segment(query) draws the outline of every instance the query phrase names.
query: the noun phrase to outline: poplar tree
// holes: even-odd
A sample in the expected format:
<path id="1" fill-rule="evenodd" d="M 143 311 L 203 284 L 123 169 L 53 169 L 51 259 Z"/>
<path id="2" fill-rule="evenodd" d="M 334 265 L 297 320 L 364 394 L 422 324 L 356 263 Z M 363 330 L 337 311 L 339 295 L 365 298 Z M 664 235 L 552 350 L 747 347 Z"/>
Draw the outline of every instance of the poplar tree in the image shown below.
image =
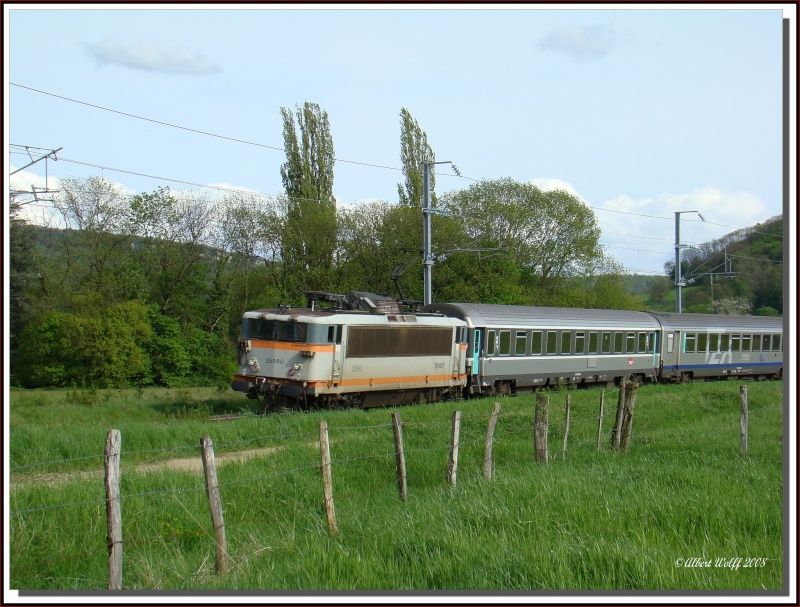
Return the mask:
<path id="1" fill-rule="evenodd" d="M 399 202 L 404 205 L 421 207 L 423 200 L 423 162 L 435 162 L 435 155 L 428 142 L 426 133 L 421 129 L 418 123 L 406 108 L 402 108 L 400 112 L 401 140 L 401 158 L 403 174 L 405 178 L 405 184 L 398 184 Z M 435 183 L 435 175 L 431 167 L 430 186 L 432 201 L 435 201 L 434 189 Z"/>
<path id="2" fill-rule="evenodd" d="M 305 102 L 303 107 L 296 106 L 296 113 L 287 108 L 281 108 L 286 161 L 281 167 L 281 175 L 287 198 L 287 214 L 282 240 L 282 257 L 287 276 L 286 295 L 291 296 L 296 291 L 327 288 L 331 279 L 337 238 L 336 204 L 333 194 L 333 170 L 335 162 L 333 142 L 327 113 L 315 103 Z"/>

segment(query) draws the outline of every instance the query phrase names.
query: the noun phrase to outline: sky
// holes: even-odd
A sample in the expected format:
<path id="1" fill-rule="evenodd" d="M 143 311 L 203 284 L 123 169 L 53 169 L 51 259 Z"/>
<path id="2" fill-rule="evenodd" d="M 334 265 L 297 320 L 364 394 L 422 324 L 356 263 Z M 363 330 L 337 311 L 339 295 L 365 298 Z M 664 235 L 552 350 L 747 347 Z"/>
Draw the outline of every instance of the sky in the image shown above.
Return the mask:
<path id="1" fill-rule="evenodd" d="M 61 148 L 55 161 L 40 162 L 10 176 L 11 188 L 45 187 L 45 170 L 54 190 L 59 178 L 101 175 L 123 185 L 131 193 L 150 192 L 161 186 L 198 191 L 204 186 L 245 189 L 272 196 L 283 193 L 279 167 L 284 160 L 281 109 L 316 102 L 329 116 L 336 156 L 334 194 L 342 205 L 377 199 L 397 202 L 401 174 L 399 111 L 405 106 L 426 133 L 438 161 L 453 161 L 463 177 L 456 177 L 446 164 L 437 168 L 436 194 L 463 189 L 480 180 L 508 177 L 547 189 L 565 188 L 594 209 L 606 252 L 632 273 L 659 274 L 675 254 L 675 212 L 681 211 L 681 244 L 700 244 L 783 213 L 782 19 L 796 9 L 786 5 L 714 5 L 702 10 L 688 5 L 647 5 L 599 10 L 584 6 L 500 5 L 244 5 L 44 5 L 6 4 L 5 153 L 12 172 L 50 150 Z M 33 219 L 45 209 L 30 204 L 26 210 Z M 21 146 L 36 148 L 29 157 Z"/>

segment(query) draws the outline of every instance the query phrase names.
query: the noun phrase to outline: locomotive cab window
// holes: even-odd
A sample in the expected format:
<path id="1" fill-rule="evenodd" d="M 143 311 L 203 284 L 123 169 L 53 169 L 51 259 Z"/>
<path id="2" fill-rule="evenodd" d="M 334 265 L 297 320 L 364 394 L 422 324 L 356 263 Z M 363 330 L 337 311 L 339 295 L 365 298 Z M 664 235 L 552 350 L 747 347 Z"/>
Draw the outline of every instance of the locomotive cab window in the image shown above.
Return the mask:
<path id="1" fill-rule="evenodd" d="M 259 318 L 244 318 L 242 321 L 242 327 L 241 334 L 243 338 L 305 343 L 307 338 L 307 324 L 290 321 L 281 321 Z"/>
<path id="2" fill-rule="evenodd" d="M 342 344 L 342 325 L 329 325 L 328 328 L 328 335 L 327 339 L 328 343 Z"/>

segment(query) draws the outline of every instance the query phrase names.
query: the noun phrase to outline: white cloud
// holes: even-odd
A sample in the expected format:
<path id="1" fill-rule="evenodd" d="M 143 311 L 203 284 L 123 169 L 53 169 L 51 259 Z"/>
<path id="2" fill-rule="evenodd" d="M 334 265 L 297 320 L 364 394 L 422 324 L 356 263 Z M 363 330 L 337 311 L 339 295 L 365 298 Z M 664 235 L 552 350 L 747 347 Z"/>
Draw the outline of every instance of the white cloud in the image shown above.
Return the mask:
<path id="1" fill-rule="evenodd" d="M 614 29 L 608 26 L 598 25 L 594 26 L 567 26 L 552 30 L 538 42 L 537 46 L 540 50 L 559 52 L 580 60 L 601 58 L 609 53 L 615 44 L 618 36 Z"/>
<path id="2" fill-rule="evenodd" d="M 182 47 L 166 48 L 154 42 L 141 42 L 137 44 L 124 45 L 112 38 L 107 37 L 100 43 L 84 43 L 84 46 L 90 55 L 102 65 L 106 64 L 117 65 L 133 69 L 169 74 L 204 75 L 222 71 L 220 67 L 209 62 L 201 55 Z"/>
<path id="3" fill-rule="evenodd" d="M 763 201 L 749 192 L 729 192 L 713 186 L 705 186 L 686 193 L 663 193 L 653 198 L 648 197 L 636 199 L 626 195 L 620 195 L 594 206 L 598 224 L 602 231 L 601 242 L 608 244 L 607 252 L 632 271 L 651 272 L 661 270 L 665 262 L 674 259 L 675 227 L 675 213 L 680 211 L 680 243 L 687 245 L 697 245 L 715 240 L 740 228 L 748 227 L 768 219 L 771 215 Z M 693 211 L 699 212 L 703 217 L 704 221 Z"/>
<path id="4" fill-rule="evenodd" d="M 587 202 L 585 200 L 578 192 L 571 183 L 555 178 L 537 178 L 530 180 L 530 183 L 536 186 L 543 191 L 563 190 L 579 199 L 583 202 Z"/>

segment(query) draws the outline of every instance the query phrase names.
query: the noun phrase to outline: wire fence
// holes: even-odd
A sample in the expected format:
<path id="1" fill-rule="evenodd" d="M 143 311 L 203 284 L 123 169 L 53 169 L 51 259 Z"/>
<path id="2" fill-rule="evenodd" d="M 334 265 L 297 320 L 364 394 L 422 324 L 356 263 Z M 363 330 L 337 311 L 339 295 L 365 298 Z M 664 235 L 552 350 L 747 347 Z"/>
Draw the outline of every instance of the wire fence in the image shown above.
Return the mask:
<path id="1" fill-rule="evenodd" d="M 458 418 L 464 430 L 455 443 L 444 439 L 455 422 L 451 418 L 403 421 L 404 444 L 391 446 L 393 423 L 356 426 L 325 426 L 340 457 L 329 460 L 337 478 L 346 479 L 368 476 L 370 480 L 354 490 L 349 482 L 340 483 L 349 489 L 337 491 L 334 500 L 354 502 L 372 496 L 394 499 L 400 479 L 394 474 L 398 454 L 402 452 L 413 469 L 403 479 L 418 491 L 447 485 L 449 476 L 445 474 L 445 454 L 459 451 L 473 479 L 477 475 L 488 444 L 494 444 L 492 467 L 520 466 L 521 452 L 533 452 L 537 418 L 530 407 L 510 407 L 495 416 L 497 424 L 488 431 L 486 412 L 471 412 Z M 239 476 L 252 467 L 225 466 L 220 480 L 214 480 L 214 489 L 221 492 L 230 517 L 224 527 L 246 533 L 254 526 L 269 523 L 291 527 L 301 518 L 322 532 L 325 526 L 321 511 L 332 507 L 333 500 L 314 488 L 319 482 L 321 435 L 313 431 L 258 436 L 214 445 L 214 449 L 228 450 L 254 444 L 269 444 L 259 461 L 268 459 L 273 470 L 263 474 Z M 209 528 L 206 497 L 209 492 L 209 481 L 193 475 L 141 475 L 124 484 L 118 502 L 130 505 L 120 544 L 128 551 L 154 543 L 166 548 L 173 542 L 206 541 L 213 547 L 215 530 Z M 11 491 L 11 534 L 25 534 L 31 519 L 64 510 L 79 509 L 79 521 L 95 529 L 75 553 L 61 554 L 67 547 L 63 545 L 44 558 L 32 557 L 15 558 L 11 566 L 12 577 L 73 561 L 81 562 L 112 550 L 99 521 L 111 498 L 97 484 L 97 498 L 62 501 L 20 507 L 16 504 L 24 498 L 19 491 Z M 611 406 L 612 398 L 605 398 L 606 409 L 572 418 L 557 419 L 566 411 L 553 402 L 548 420 L 543 423 L 545 434 L 563 446 L 563 455 L 583 450 L 583 458 L 593 451 L 610 450 L 617 428 L 608 424 L 608 418 L 621 419 L 618 408 L 623 402 L 618 389 L 608 394 L 618 397 L 617 407 Z M 102 454 L 47 461 L 9 468 L 16 473 L 50 465 L 99 458 L 108 464 L 109 452 Z M 117 453 L 119 462 L 145 454 L 198 451 L 197 445 Z M 274 510 L 249 497 L 273 492 L 269 502 L 285 506 Z M 186 515 L 179 519 L 172 510 L 158 509 L 160 499 L 174 503 Z M 742 450 L 746 454 L 746 402 L 742 400 Z M 281 469 L 278 454 L 293 452 L 289 462 L 302 464 Z M 57 492 L 35 491 L 35 497 L 57 500 Z M 431 454 L 441 454 L 441 468 L 429 465 Z M 63 577 L 67 581 L 96 584 L 92 578 Z M 759 439 L 760 444 L 783 444 L 780 439 Z M 169 486 L 151 486 L 163 481 Z M 24 496 L 28 504 L 34 496 Z M 380 440 L 385 446 L 376 450 Z"/>

